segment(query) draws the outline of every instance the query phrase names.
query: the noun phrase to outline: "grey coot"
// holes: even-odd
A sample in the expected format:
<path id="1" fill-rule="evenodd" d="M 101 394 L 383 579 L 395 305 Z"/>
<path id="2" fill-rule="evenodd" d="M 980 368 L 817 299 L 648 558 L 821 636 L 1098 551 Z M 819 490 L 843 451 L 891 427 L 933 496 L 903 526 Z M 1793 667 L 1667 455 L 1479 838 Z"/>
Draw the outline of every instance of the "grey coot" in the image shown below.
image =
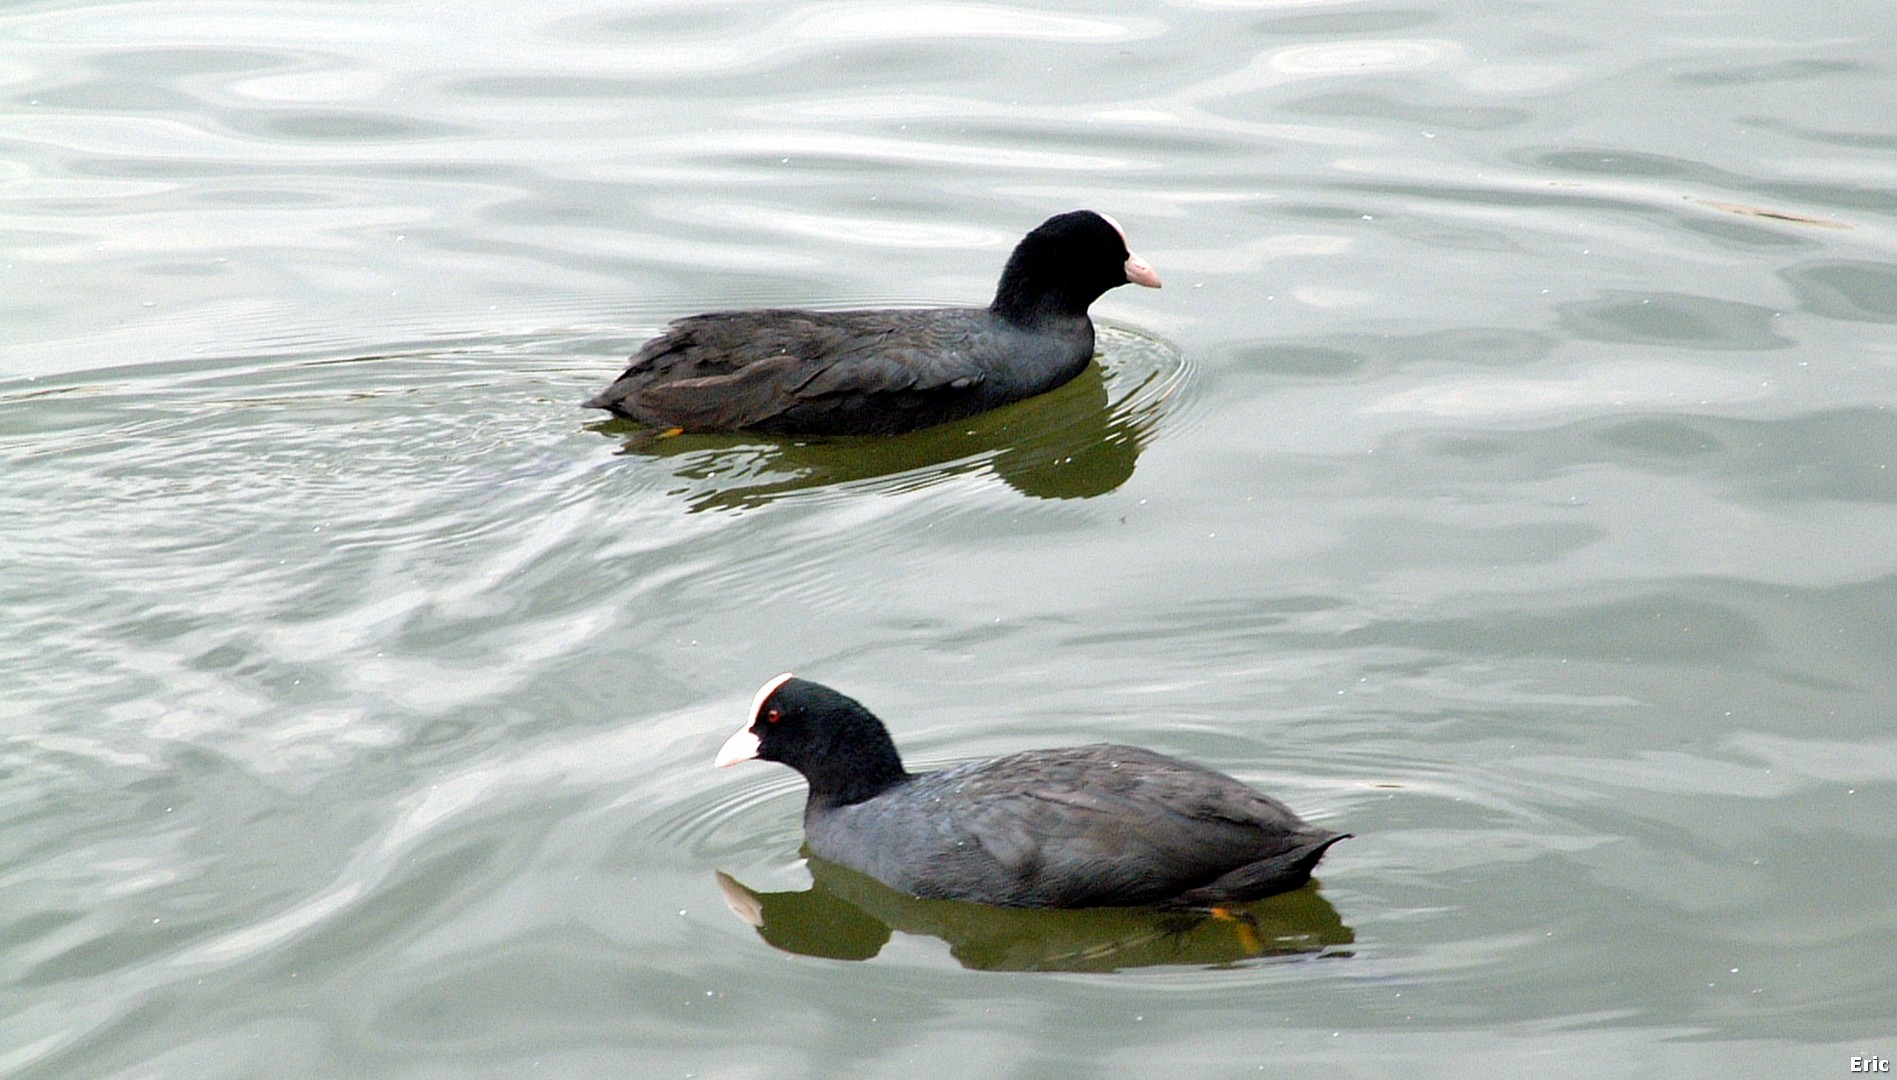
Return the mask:
<path id="1" fill-rule="evenodd" d="M 696 432 L 745 430 L 779 434 L 888 435 L 939 424 L 1034 396 L 1064 384 L 1083 371 L 1094 353 L 1094 332 L 1087 308 L 1107 290 L 1130 283 L 1159 288 L 1157 272 L 1128 248 L 1123 229 L 1107 216 L 1083 210 L 1054 216 L 1031 232 L 1016 246 L 1003 271 L 994 299 L 986 308 L 899 309 L 828 312 L 782 309 L 719 312 L 680 319 L 641 347 L 622 376 L 586 404 L 650 425 Z"/>
<path id="2" fill-rule="evenodd" d="M 1302 886 L 1330 844 L 1349 836 L 1307 824 L 1280 802 L 1216 771 L 1150 751 L 1112 744 L 1029 751 L 927 773 L 908 773 L 884 725 L 861 704 L 829 688 L 785 674 L 766 683 L 757 695 L 749 722 L 725 742 L 715 758 L 719 768 L 752 758 L 781 762 L 803 774 L 810 787 L 803 821 L 809 851 L 918 897 L 965 900 L 1003 906 L 1057 908 L 1135 906 L 1217 910 Z"/>

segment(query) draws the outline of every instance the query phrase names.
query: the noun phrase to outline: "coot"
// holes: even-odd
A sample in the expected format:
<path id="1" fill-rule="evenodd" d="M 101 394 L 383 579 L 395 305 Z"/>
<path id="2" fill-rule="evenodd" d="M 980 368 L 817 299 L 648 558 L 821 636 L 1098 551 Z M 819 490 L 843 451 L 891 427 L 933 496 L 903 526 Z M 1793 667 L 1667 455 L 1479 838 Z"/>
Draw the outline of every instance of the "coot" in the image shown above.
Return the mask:
<path id="1" fill-rule="evenodd" d="M 1300 887 L 1330 845 L 1349 836 L 1306 824 L 1283 804 L 1219 772 L 1147 750 L 1111 744 L 1029 751 L 928 773 L 908 773 L 884 725 L 860 703 L 830 688 L 786 674 L 768 681 L 757 694 L 749 722 L 723 744 L 714 762 L 720 767 L 755 758 L 785 763 L 803 774 L 810 787 L 803 821 L 809 851 L 916 896 L 1020 907 L 1062 908 L 1128 906 L 1215 909 Z"/>
<path id="2" fill-rule="evenodd" d="M 1093 358 L 1094 334 L 1087 307 L 1107 290 L 1129 283 L 1158 288 L 1161 282 L 1150 265 L 1130 252 L 1121 226 L 1104 215 L 1084 210 L 1053 216 L 1017 245 L 1004 269 L 993 302 L 986 308 L 900 309 L 829 312 L 777 309 L 719 312 L 680 319 L 640 348 L 620 378 L 585 404 L 654 426 L 695 432 L 744 430 L 780 434 L 838 435 L 893 434 L 955 420 L 1051 390 L 1077 376 Z"/>

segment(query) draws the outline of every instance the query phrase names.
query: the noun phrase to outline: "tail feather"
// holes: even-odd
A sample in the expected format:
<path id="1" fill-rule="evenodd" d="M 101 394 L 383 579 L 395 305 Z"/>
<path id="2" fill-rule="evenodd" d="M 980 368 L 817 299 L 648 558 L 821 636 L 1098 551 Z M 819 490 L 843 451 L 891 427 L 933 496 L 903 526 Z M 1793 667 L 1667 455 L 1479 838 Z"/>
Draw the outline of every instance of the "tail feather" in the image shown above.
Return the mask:
<path id="1" fill-rule="evenodd" d="M 1222 905 L 1249 902 L 1301 887 L 1309 880 L 1314 869 L 1330 846 L 1342 840 L 1352 838 L 1352 834 L 1327 832 L 1304 844 L 1285 852 L 1234 869 L 1205 885 L 1181 894 L 1168 906 L 1195 909 L 1206 909 Z"/>

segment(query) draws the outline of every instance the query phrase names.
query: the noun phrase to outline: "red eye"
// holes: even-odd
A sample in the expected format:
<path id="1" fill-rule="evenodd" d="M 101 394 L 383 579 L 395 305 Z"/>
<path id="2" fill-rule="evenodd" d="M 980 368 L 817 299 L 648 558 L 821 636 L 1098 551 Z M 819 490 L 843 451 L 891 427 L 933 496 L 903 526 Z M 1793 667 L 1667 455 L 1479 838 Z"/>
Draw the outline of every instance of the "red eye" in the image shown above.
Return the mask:
<path id="1" fill-rule="evenodd" d="M 775 723 L 779 721 L 782 715 L 780 710 L 773 708 L 766 711 L 764 718 L 767 723 Z"/>

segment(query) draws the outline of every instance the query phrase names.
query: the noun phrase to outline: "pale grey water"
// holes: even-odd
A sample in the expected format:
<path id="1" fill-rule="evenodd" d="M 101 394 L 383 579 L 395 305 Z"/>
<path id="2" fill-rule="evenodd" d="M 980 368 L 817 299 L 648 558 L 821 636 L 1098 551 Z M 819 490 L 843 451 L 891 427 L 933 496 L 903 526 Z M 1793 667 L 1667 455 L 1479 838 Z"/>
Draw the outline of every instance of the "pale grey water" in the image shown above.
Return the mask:
<path id="1" fill-rule="evenodd" d="M 897 3 L 488 4 L 18 3 L 0 14 L 0 1067 L 7 1077 L 889 1076 L 1843 1077 L 1854 1057 L 1897 1053 L 1897 138 L 1897 13 L 1887 4 L 1407 4 L 1213 1 L 1165 5 Z M 1112 737 L 1190 756 L 1268 788 L 1320 823 L 1352 831 L 1308 890 L 1259 907 L 1268 955 L 1247 959 L 1211 931 L 1131 918 L 949 912 L 810 875 L 797 854 L 800 785 L 780 767 L 709 768 L 757 684 L 787 667 L 848 690 L 882 713 L 917 763 Z M 1112 212 L 1168 283 L 1103 299 L 1103 374 L 970 426 L 865 447 L 700 439 L 643 448 L 577 407 L 667 317 L 730 305 L 980 302 L 1021 231 L 1076 205 Z M 763 893 L 761 932 L 726 906 Z"/>

